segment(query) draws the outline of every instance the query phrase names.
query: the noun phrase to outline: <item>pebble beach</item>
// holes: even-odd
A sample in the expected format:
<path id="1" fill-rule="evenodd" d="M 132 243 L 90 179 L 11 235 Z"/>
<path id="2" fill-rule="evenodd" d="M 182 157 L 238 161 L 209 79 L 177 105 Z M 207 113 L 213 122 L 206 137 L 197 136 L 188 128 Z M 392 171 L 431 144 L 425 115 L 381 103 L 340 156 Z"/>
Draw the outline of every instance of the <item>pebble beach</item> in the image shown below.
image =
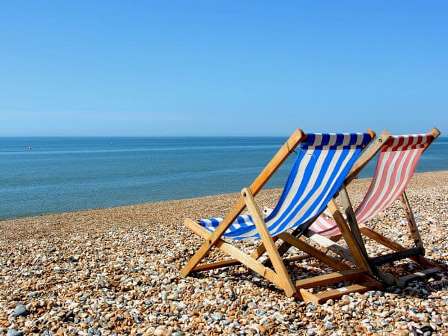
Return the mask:
<path id="1" fill-rule="evenodd" d="M 330 300 L 320 306 L 285 297 L 283 292 L 244 267 L 233 267 L 201 273 L 184 279 L 179 276 L 179 271 L 202 241 L 183 225 L 184 218 L 200 218 L 225 215 L 240 194 L 236 193 L 190 199 L 48 215 L 0 221 L 0 335 L 193 335 L 410 335 L 448 335 L 448 273 L 444 272 L 422 281 L 413 281 L 403 288 L 389 287 L 379 291 L 347 295 L 336 301 Z M 448 171 L 416 174 L 408 191 L 409 196 L 429 259 L 448 266 Z M 367 225 L 406 246 L 411 244 L 401 203 L 395 202 L 393 206 L 373 220 Z M 326 273 L 332 270 L 313 259 L 305 259 L 287 267 L 294 279 Z M 386 271 L 398 276 L 419 269 L 414 264 L 404 261 L 382 267 Z M 362 179 L 352 184 L 348 190 L 355 205 L 360 202 L 370 181 Z M 255 198 L 260 206 L 273 207 L 281 190 L 264 190 Z M 377 254 L 387 250 L 367 240 L 368 253 Z M 236 244 L 247 251 L 254 247 L 253 241 Z M 212 261 L 222 256 L 214 250 L 209 257 Z M 302 255 L 299 250 L 290 250 L 292 255 Z"/>

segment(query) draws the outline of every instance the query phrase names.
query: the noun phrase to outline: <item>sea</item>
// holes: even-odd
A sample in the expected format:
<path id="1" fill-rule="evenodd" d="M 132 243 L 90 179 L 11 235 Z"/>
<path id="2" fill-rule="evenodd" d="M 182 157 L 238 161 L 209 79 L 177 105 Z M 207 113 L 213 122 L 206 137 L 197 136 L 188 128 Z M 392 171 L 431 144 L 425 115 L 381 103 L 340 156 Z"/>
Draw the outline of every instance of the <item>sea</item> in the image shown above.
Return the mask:
<path id="1" fill-rule="evenodd" d="M 236 192 L 249 185 L 284 141 L 286 137 L 7 137 L 0 139 L 0 219 L 5 219 L 86 209 L 103 208 L 147 202 L 190 198 L 208 195 Z M 424 154 L 417 168 L 418 172 L 448 170 L 448 137 L 438 139 Z M 288 159 L 273 177 L 266 187 L 270 188 L 283 186 L 293 159 Z M 372 163 L 363 170 L 361 177 L 372 176 L 374 168 Z"/>

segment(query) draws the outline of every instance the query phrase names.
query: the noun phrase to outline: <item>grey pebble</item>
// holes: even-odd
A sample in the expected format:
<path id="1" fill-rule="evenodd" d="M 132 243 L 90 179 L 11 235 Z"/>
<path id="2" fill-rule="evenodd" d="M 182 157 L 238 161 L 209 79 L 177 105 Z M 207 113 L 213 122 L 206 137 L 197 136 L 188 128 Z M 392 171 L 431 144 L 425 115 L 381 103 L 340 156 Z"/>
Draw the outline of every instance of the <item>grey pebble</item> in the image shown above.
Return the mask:
<path id="1" fill-rule="evenodd" d="M 20 336 L 24 335 L 22 331 L 19 331 L 15 329 L 8 329 L 7 336 Z"/>
<path id="2" fill-rule="evenodd" d="M 15 317 L 21 316 L 25 316 L 29 313 L 25 305 L 21 304 L 17 304 L 12 315 Z"/>

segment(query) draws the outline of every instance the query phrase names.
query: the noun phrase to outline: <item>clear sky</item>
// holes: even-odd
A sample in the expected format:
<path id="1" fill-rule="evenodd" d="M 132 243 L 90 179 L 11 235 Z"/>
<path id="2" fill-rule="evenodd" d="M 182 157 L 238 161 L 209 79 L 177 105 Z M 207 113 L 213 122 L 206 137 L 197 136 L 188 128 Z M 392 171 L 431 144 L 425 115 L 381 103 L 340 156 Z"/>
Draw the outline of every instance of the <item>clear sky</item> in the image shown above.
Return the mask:
<path id="1" fill-rule="evenodd" d="M 0 14 L 0 135 L 127 135 L 131 136 L 174 135 L 287 135 L 297 126 L 309 131 L 358 131 L 370 127 L 379 131 L 385 127 L 394 132 L 418 132 L 436 126 L 448 133 L 448 1 L 212 1 L 90 1 L 8 1 L 2 3 Z"/>

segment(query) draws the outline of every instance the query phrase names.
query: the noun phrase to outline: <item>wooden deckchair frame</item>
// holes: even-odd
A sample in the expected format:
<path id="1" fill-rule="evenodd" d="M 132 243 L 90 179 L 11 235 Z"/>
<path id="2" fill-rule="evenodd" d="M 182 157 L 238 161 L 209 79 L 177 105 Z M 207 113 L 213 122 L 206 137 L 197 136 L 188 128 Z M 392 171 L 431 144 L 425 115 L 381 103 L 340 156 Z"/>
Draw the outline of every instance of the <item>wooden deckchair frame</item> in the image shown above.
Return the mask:
<path id="1" fill-rule="evenodd" d="M 365 255 L 360 249 L 359 245 L 350 233 L 350 229 L 334 200 L 330 201 L 328 208 L 339 227 L 353 257 L 357 269 L 353 270 L 346 264 L 326 254 L 307 243 L 302 239 L 288 233 L 284 232 L 273 238 L 269 233 L 261 212 L 254 199 L 256 195 L 281 165 L 300 143 L 306 139 L 306 134 L 298 128 L 283 145 L 249 187 L 242 190 L 241 196 L 228 214 L 212 233 L 191 219 L 185 219 L 185 225 L 205 240 L 180 272 L 184 277 L 193 272 L 202 271 L 235 265 L 242 264 L 282 289 L 288 297 L 295 295 L 303 300 L 317 303 L 353 292 L 361 292 L 381 287 L 380 283 L 367 275 L 371 270 Z M 332 273 L 293 282 L 275 243 L 278 238 L 316 258 L 337 271 Z M 246 208 L 252 217 L 257 230 L 260 236 L 261 242 L 250 254 L 246 254 L 236 247 L 222 239 L 223 234 L 242 212 Z M 325 291 L 317 294 L 309 292 L 306 288 L 338 283 L 343 281 L 362 281 L 362 284 L 355 284 L 341 289 Z M 211 263 L 199 264 L 207 255 L 213 246 L 233 258 Z M 258 260 L 265 252 L 272 265 L 272 269 Z M 369 132 L 374 139 L 375 134 L 370 130 Z"/>
<path id="2" fill-rule="evenodd" d="M 365 151 L 349 174 L 341 191 L 341 200 L 349 223 L 356 223 L 351 229 L 354 237 L 357 241 L 362 251 L 366 253 L 370 268 L 376 276 L 378 276 L 388 284 L 395 284 L 402 286 L 408 282 L 416 278 L 420 278 L 440 271 L 440 266 L 432 262 L 424 257 L 425 252 L 420 234 L 415 219 L 412 209 L 405 191 L 401 195 L 400 200 L 404 208 L 411 238 L 413 239 L 415 247 L 407 248 L 363 224 L 358 224 L 355 220 L 351 220 L 355 215 L 347 192 L 346 187 L 356 176 L 362 167 L 379 151 L 390 136 L 389 132 L 383 132 L 379 140 Z M 386 263 L 404 259 L 409 258 L 421 266 L 425 270 L 396 279 L 380 272 L 378 267 Z M 341 236 L 335 236 L 330 239 L 317 234 L 308 234 L 312 240 L 324 247 L 350 260 L 350 255 L 347 255 L 347 251 L 336 243 Z M 395 252 L 373 257 L 369 257 L 365 249 L 365 244 L 363 240 L 362 235 L 367 237 Z M 433 128 L 429 133 L 433 136 L 433 142 L 441 134 L 437 128 Z M 427 150 L 428 144 L 423 152 Z M 286 252 L 284 247 L 282 251 Z M 357 172 L 354 168 L 358 168 Z"/>

